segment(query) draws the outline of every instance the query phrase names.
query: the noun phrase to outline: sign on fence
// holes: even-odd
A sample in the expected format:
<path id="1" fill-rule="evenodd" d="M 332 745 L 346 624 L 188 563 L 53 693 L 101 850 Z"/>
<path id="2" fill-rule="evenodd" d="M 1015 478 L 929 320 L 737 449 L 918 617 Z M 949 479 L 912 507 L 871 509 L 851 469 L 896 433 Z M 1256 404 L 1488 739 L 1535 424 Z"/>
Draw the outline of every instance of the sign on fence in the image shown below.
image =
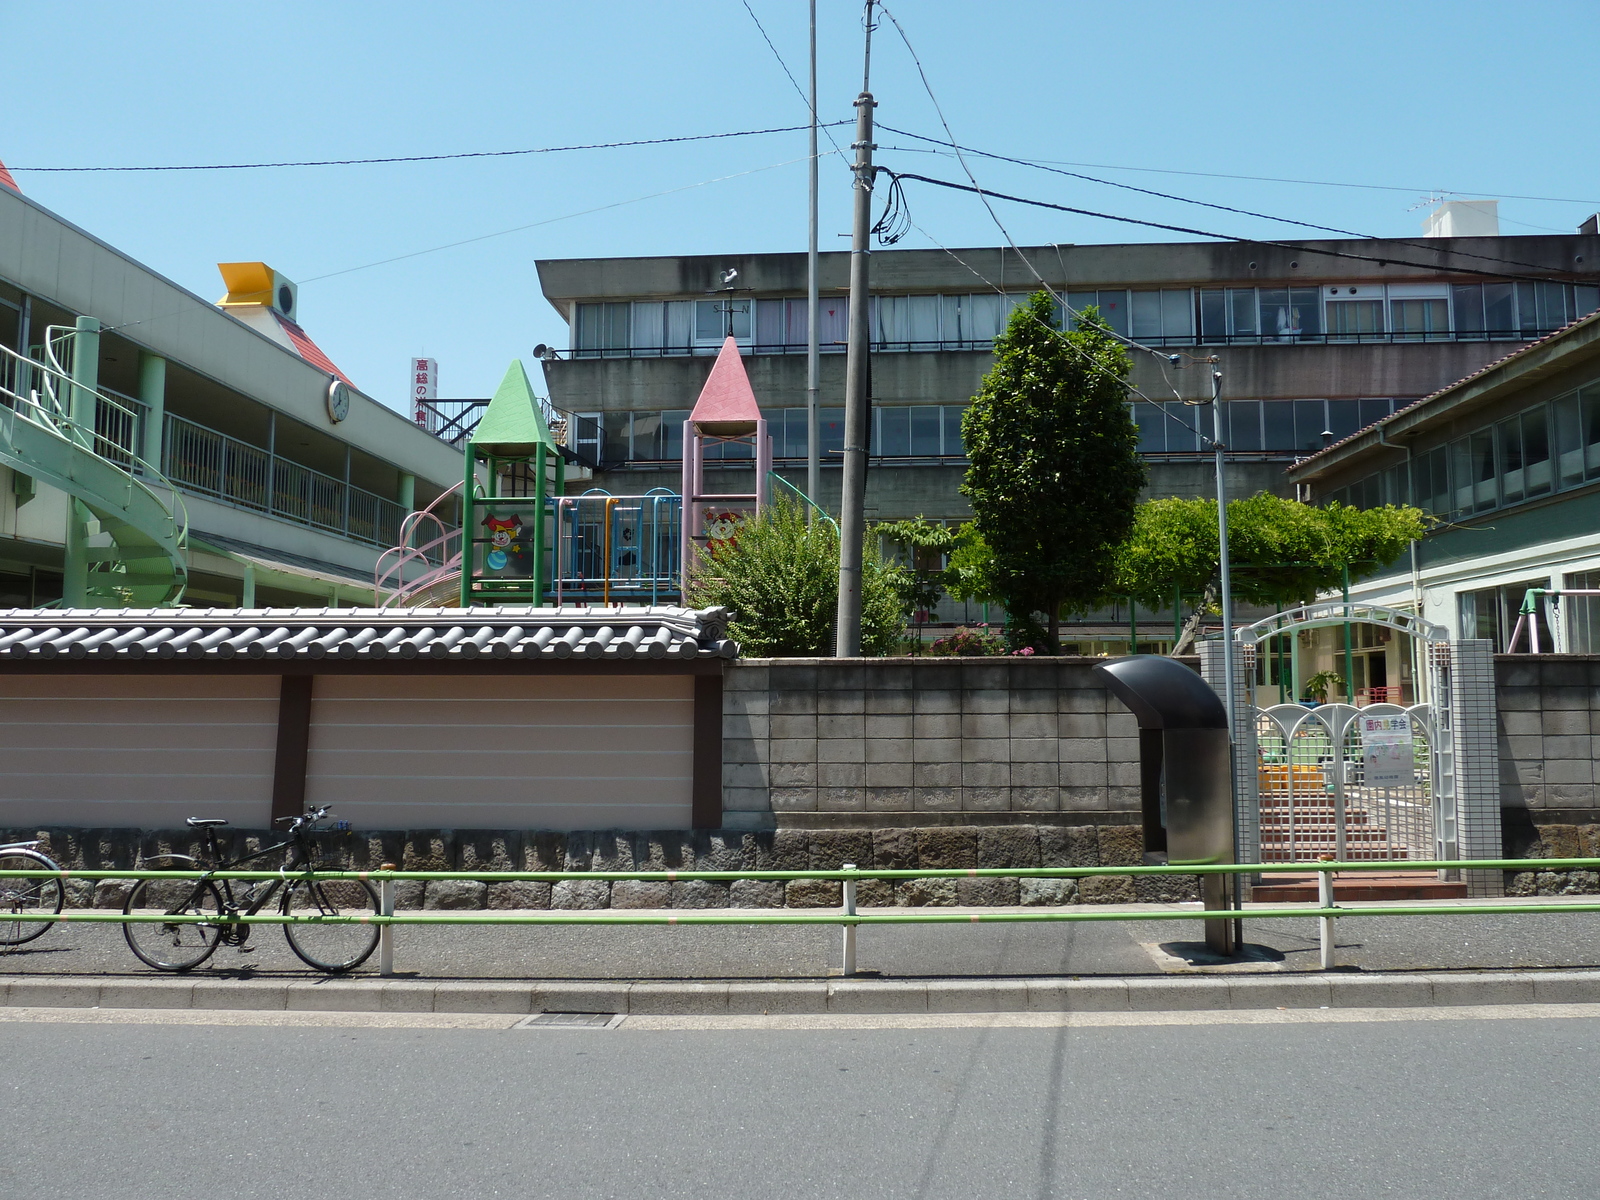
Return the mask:
<path id="1" fill-rule="evenodd" d="M 1368 786 L 1412 786 L 1415 782 L 1414 749 L 1410 718 L 1404 714 L 1372 716 L 1363 714 L 1359 719 L 1364 761 L 1364 783 Z"/>

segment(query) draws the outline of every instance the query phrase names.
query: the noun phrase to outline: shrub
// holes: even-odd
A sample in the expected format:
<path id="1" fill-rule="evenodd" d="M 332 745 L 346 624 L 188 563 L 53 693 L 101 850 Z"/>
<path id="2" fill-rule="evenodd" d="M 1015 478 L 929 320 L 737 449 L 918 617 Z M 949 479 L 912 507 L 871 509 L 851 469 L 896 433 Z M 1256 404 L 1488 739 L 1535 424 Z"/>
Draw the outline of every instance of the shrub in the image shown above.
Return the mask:
<path id="1" fill-rule="evenodd" d="M 733 538 L 697 555 L 685 592 L 686 601 L 698 607 L 725 606 L 731 612 L 730 635 L 752 657 L 824 656 L 833 654 L 838 595 L 839 543 L 835 526 L 821 518 L 809 524 L 800 504 L 780 495 L 759 516 L 741 520 Z M 864 554 L 862 581 L 862 648 L 865 655 L 885 655 L 897 649 L 904 626 L 899 573 L 869 550 Z"/>

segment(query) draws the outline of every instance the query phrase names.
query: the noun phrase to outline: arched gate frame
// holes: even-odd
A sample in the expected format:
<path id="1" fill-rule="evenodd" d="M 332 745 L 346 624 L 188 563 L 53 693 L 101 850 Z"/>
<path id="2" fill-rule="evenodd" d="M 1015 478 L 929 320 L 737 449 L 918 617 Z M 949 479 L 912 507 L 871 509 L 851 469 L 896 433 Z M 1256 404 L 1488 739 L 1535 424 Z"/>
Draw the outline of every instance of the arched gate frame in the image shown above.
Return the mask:
<path id="1" fill-rule="evenodd" d="M 1447 630 L 1412 613 L 1382 606 L 1331 600 L 1286 610 L 1235 631 L 1234 763 L 1239 862 L 1262 862 L 1340 853 L 1358 858 L 1489 858 L 1501 854 L 1492 649 L 1488 641 L 1451 641 Z M 1410 636 L 1418 653 L 1417 677 L 1427 690 L 1415 705 L 1258 705 L 1255 684 L 1258 648 L 1271 637 L 1348 624 L 1379 625 Z M 1367 779 L 1359 723 L 1361 716 L 1394 718 L 1388 726 L 1409 725 L 1413 747 L 1426 743 L 1410 794 L 1403 786 L 1376 787 Z M 1203 675 L 1221 691 L 1223 675 L 1222 643 L 1201 643 Z M 1497 872 L 1468 872 L 1469 891 L 1476 895 L 1499 894 L 1502 886 Z M 1286 825 L 1298 798 L 1309 820 L 1290 837 Z M 1398 840 L 1372 834 L 1374 813 L 1382 824 L 1405 832 Z M 1426 779 L 1426 822 L 1417 810 L 1424 800 L 1415 789 Z M 1279 762 L 1263 762 L 1262 749 L 1282 751 Z M 1310 748 L 1316 737 L 1325 740 L 1325 754 Z"/>

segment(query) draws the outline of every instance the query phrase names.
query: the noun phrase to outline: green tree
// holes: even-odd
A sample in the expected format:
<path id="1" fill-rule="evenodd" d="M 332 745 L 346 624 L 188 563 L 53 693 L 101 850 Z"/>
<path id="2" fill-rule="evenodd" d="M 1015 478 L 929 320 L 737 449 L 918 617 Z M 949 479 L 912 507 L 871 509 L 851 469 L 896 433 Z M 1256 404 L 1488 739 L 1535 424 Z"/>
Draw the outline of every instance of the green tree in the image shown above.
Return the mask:
<path id="1" fill-rule="evenodd" d="M 1314 506 L 1264 493 L 1229 502 L 1230 564 L 1233 595 L 1243 602 L 1284 607 L 1341 587 L 1347 570 L 1352 581 L 1372 574 L 1400 558 L 1410 543 L 1424 534 L 1426 517 L 1417 507 L 1393 506 L 1364 510 L 1342 505 Z M 1197 602 L 1174 653 L 1182 653 L 1191 644 L 1204 614 L 1216 608 L 1219 594 L 1220 564 L 1216 501 L 1207 499 L 1165 498 L 1139 504 L 1132 531 L 1118 551 L 1112 594 L 1128 596 L 1150 608 L 1166 608 L 1178 593 Z"/>
<path id="2" fill-rule="evenodd" d="M 739 522 L 733 538 L 698 554 L 684 593 L 687 602 L 699 607 L 725 606 L 731 612 L 730 635 L 753 657 L 822 656 L 833 653 L 838 590 L 839 543 L 834 525 L 821 519 L 808 524 L 800 503 L 780 495 L 757 517 Z M 883 655 L 896 650 L 905 625 L 901 602 L 902 572 L 870 552 L 864 558 L 862 584 L 862 644 L 865 655 Z"/>
<path id="3" fill-rule="evenodd" d="M 987 583 L 1016 621 L 1041 613 L 1045 646 L 1056 653 L 1061 610 L 1086 611 L 1106 594 L 1111 582 L 1117 548 L 1128 535 L 1145 475 L 1123 381 L 1129 368 L 1128 356 L 1093 307 L 1080 314 L 1076 331 L 1056 329 L 1054 301 L 1042 290 L 1013 312 L 1005 332 L 995 340 L 995 361 L 963 419 L 963 436 L 971 464 L 961 489 L 973 505 L 975 530 L 990 550 Z"/>

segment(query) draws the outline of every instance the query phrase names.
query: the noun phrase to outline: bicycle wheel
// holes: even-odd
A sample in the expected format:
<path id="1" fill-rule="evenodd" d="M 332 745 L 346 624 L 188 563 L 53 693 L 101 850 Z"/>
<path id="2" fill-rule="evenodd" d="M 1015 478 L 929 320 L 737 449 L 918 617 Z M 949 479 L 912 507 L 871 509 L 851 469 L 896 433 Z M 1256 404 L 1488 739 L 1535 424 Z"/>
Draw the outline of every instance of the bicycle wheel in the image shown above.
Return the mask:
<path id="1" fill-rule="evenodd" d="M 284 926 L 285 937 L 294 953 L 310 966 L 326 973 L 340 973 L 355 969 L 371 955 L 379 940 L 379 926 L 360 922 L 361 918 L 374 916 L 378 910 L 378 896 L 375 889 L 364 881 L 315 881 L 298 880 L 288 885 L 280 905 L 280 912 L 304 919 Z"/>
<path id="2" fill-rule="evenodd" d="M 124 923 L 123 930 L 128 946 L 140 960 L 158 970 L 185 971 L 197 966 L 212 955 L 220 941 L 222 929 L 219 924 L 157 922 Z M 142 880 L 135 886 L 124 907 L 125 914 L 148 913 L 221 917 L 223 906 L 218 889 L 210 881 L 196 882 L 181 880 Z"/>
<path id="3" fill-rule="evenodd" d="M 17 848 L 0 852 L 0 946 L 14 946 L 23 944 L 41 936 L 51 928 L 51 922 L 20 919 L 24 915 L 55 915 L 63 908 L 64 891 L 60 878 L 50 879 L 18 877 L 11 872 L 39 870 L 59 870 L 58 866 L 46 856 L 30 850 Z"/>

